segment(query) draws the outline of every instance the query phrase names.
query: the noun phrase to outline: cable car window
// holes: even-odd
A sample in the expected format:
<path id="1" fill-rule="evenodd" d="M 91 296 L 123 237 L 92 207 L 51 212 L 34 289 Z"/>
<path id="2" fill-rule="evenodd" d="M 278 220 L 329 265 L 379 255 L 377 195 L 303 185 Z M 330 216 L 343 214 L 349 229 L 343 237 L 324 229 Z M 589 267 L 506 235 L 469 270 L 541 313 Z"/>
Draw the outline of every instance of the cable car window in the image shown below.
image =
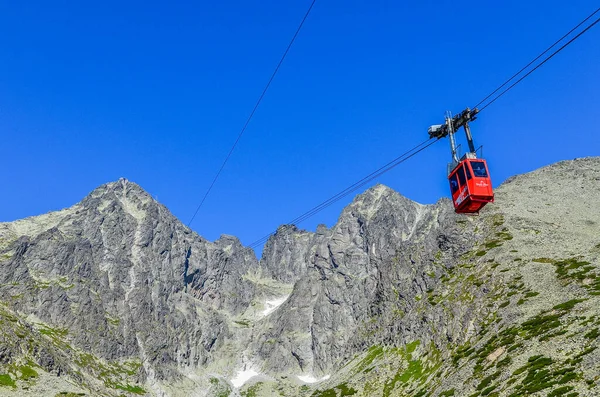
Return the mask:
<path id="1" fill-rule="evenodd" d="M 464 186 L 466 183 L 464 169 L 463 165 L 461 165 L 458 170 L 457 174 L 458 174 L 459 181 L 461 186 Z"/>
<path id="2" fill-rule="evenodd" d="M 458 189 L 459 188 L 456 174 L 453 174 L 450 178 L 451 193 L 454 194 Z"/>
<path id="3" fill-rule="evenodd" d="M 471 165 L 473 169 L 474 176 L 487 178 L 488 176 L 487 171 L 485 165 L 482 161 L 471 161 Z"/>
<path id="4" fill-rule="evenodd" d="M 469 167 L 466 163 L 465 165 L 465 169 L 467 178 L 467 180 L 471 180 L 472 178 L 471 172 Z"/>

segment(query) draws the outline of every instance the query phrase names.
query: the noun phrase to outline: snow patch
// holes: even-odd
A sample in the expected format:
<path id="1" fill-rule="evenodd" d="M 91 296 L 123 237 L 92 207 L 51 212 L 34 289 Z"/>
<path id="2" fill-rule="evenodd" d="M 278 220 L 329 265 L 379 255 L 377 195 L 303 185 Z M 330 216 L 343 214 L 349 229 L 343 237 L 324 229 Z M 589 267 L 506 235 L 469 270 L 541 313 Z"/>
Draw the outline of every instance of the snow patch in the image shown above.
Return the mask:
<path id="1" fill-rule="evenodd" d="M 316 378 L 310 375 L 300 375 L 296 377 L 304 383 L 315 383 L 325 381 L 329 379 L 331 375 L 327 375 L 320 379 L 316 379 Z"/>
<path id="2" fill-rule="evenodd" d="M 287 295 L 282 297 L 271 300 L 266 300 L 264 306 L 265 308 L 262 313 L 263 316 L 267 316 L 273 312 L 287 300 L 290 295 Z"/>
<path id="3" fill-rule="evenodd" d="M 255 376 L 259 375 L 259 373 L 252 369 L 245 369 L 247 370 L 242 370 L 238 371 L 235 377 L 231 379 L 231 383 L 232 383 L 234 387 L 239 388 L 245 384 L 248 380 Z"/>

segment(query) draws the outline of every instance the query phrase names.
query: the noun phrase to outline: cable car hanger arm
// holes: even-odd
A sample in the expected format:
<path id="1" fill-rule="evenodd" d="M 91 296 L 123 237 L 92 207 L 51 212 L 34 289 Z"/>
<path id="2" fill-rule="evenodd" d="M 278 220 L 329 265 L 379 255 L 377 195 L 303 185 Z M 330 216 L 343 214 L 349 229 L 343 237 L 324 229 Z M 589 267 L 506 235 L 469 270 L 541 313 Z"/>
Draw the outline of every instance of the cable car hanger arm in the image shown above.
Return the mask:
<path id="1" fill-rule="evenodd" d="M 479 110 L 466 108 L 464 111 L 453 117 L 450 112 L 446 112 L 445 124 L 431 126 L 428 130 L 429 137 L 438 139 L 449 137 L 452 160 L 448 168 L 448 178 L 450 185 L 452 199 L 456 212 L 462 214 L 477 214 L 487 203 L 495 201 L 491 182 L 485 160 L 477 158 L 470 128 L 469 122 L 475 120 Z M 455 138 L 455 134 L 460 127 L 464 128 L 470 151 L 459 159 Z"/>
<path id="2" fill-rule="evenodd" d="M 451 118 L 451 126 L 448 125 L 448 123 L 440 125 L 434 125 L 430 127 L 428 131 L 430 138 L 436 138 L 440 139 L 445 137 L 451 132 L 456 132 L 460 127 L 467 126 L 466 129 L 468 129 L 467 135 L 467 139 L 472 143 L 472 137 L 468 126 L 468 122 L 476 120 L 476 116 L 479 112 L 478 108 L 471 110 L 470 108 L 466 108 L 465 110 Z M 471 151 L 474 151 L 474 146 L 473 148 L 469 147 Z M 452 131 L 449 129 L 452 128 Z"/>

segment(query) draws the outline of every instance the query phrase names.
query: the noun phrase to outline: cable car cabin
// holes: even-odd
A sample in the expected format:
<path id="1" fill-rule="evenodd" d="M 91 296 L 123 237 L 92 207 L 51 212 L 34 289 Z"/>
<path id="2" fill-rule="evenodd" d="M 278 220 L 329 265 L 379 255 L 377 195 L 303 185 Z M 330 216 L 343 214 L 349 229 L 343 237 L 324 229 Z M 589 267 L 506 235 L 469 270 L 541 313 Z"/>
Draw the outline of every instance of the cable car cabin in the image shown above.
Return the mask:
<path id="1" fill-rule="evenodd" d="M 449 179 L 452 197 L 456 213 L 477 214 L 487 203 L 495 201 L 491 181 L 485 160 L 473 158 L 466 158 L 459 162 L 457 166 L 450 172 Z"/>

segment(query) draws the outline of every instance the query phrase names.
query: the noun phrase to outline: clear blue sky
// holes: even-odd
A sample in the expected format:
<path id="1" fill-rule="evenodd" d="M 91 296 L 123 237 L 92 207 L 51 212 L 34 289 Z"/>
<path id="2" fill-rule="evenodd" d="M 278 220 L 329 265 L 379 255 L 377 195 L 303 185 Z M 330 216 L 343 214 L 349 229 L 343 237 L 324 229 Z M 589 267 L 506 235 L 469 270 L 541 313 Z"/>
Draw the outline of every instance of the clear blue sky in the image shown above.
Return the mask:
<path id="1" fill-rule="evenodd" d="M 187 224 L 311 1 L 226 1 L 214 2 L 121 2 L 39 1 L 0 2 L 0 133 L 2 137 L 0 221 L 9 221 L 71 206 L 99 185 L 124 177 L 141 185 Z M 428 137 L 427 126 L 442 122 L 445 109 L 457 112 L 474 104 L 597 7 L 597 0 L 479 2 L 465 1 L 319 0 L 221 177 L 191 227 L 210 241 L 224 233 L 237 235 L 246 245 L 324 200 Z M 598 118 L 600 103 L 600 26 L 595 27 L 489 108 L 472 125 L 476 146 L 483 143 L 495 186 L 507 178 L 563 159 L 599 155 Z M 377 180 L 420 203 L 432 203 L 448 193 L 445 171 L 449 154 L 447 141 L 440 142 Z M 318 223 L 333 225 L 349 197 L 300 225 L 313 231 Z"/>

